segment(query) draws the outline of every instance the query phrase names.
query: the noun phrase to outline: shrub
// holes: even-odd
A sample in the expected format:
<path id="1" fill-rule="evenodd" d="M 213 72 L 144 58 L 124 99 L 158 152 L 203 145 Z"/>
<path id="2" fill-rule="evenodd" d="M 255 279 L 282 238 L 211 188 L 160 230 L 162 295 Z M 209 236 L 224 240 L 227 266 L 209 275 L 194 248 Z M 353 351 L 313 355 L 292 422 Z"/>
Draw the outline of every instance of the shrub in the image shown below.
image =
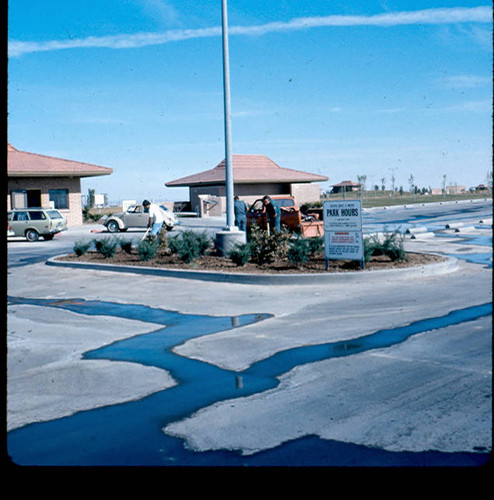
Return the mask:
<path id="1" fill-rule="evenodd" d="M 386 255 L 392 261 L 402 260 L 406 261 L 407 258 L 403 243 L 403 237 L 396 231 L 385 235 L 383 240 L 381 241 L 377 235 L 372 235 L 364 239 L 364 262 L 368 262 L 372 256 Z"/>
<path id="2" fill-rule="evenodd" d="M 311 258 L 315 256 L 315 254 L 316 254 L 324 250 L 324 238 L 320 236 L 316 237 L 314 237 L 308 238 L 309 250 L 309 254 Z"/>
<path id="3" fill-rule="evenodd" d="M 211 246 L 211 241 L 206 232 L 200 233 L 196 233 L 190 230 L 187 230 L 168 240 L 168 247 L 172 253 L 178 255 L 179 258 L 186 263 L 192 262 L 206 253 Z"/>
<path id="4" fill-rule="evenodd" d="M 153 258 L 156 254 L 159 248 L 160 242 L 156 239 L 145 239 L 140 241 L 137 247 L 137 253 L 140 259 L 144 261 L 147 261 Z"/>
<path id="5" fill-rule="evenodd" d="M 311 251 L 310 244 L 310 240 L 299 236 L 291 242 L 287 254 L 289 261 L 297 267 L 303 264 L 309 260 Z"/>
<path id="6" fill-rule="evenodd" d="M 118 241 L 113 238 L 104 238 L 106 239 L 96 240 L 95 244 L 98 251 L 106 258 L 110 258 L 114 256 L 118 248 Z"/>
<path id="7" fill-rule="evenodd" d="M 94 241 L 94 246 L 95 244 L 96 251 L 100 252 L 101 250 L 103 240 L 100 240 L 96 239 L 92 241 Z"/>
<path id="8" fill-rule="evenodd" d="M 278 259 L 286 257 L 288 251 L 291 235 L 288 231 L 284 230 L 270 234 L 265 230 L 257 226 L 253 226 L 250 233 L 249 239 L 249 243 L 251 250 L 251 261 L 259 265 L 270 263 L 277 261 Z"/>
<path id="9" fill-rule="evenodd" d="M 132 252 L 132 241 L 130 240 L 121 240 L 119 243 L 120 248 L 125 252 L 128 254 L 131 254 Z"/>
<path id="10" fill-rule="evenodd" d="M 91 246 L 91 242 L 77 241 L 74 244 L 73 249 L 75 253 L 77 256 L 81 256 L 85 254 Z"/>
<path id="11" fill-rule="evenodd" d="M 251 256 L 251 247 L 249 243 L 244 243 L 240 244 L 236 244 L 230 251 L 228 255 L 231 260 L 238 266 L 242 266 L 246 264 L 249 260 Z"/>

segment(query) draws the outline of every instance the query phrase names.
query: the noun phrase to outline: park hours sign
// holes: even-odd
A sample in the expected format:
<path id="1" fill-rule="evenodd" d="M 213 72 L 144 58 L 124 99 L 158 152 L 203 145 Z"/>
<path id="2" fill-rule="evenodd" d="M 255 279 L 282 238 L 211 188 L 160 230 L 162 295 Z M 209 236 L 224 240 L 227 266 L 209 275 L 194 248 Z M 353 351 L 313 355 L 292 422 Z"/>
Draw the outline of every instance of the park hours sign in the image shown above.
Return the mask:
<path id="1" fill-rule="evenodd" d="M 341 259 L 360 260 L 362 269 L 364 265 L 363 258 L 362 210 L 360 200 L 351 200 L 347 201 L 325 201 L 323 205 L 323 213 L 325 240 L 325 253 L 326 269 L 330 259 L 336 260 Z"/>

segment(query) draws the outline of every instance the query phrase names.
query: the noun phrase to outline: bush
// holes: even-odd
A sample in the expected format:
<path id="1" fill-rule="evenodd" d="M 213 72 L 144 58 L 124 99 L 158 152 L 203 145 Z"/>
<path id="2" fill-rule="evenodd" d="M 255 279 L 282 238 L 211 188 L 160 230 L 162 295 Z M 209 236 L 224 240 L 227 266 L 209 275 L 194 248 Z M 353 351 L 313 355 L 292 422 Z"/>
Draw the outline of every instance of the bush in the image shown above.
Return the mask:
<path id="1" fill-rule="evenodd" d="M 396 231 L 386 234 L 382 242 L 377 235 L 372 235 L 364 239 L 364 262 L 368 262 L 372 256 L 386 255 L 392 261 L 397 261 L 399 260 L 404 261 L 408 260 L 406 254 L 403 243 L 403 236 Z"/>
<path id="2" fill-rule="evenodd" d="M 96 249 L 106 258 L 110 258 L 114 256 L 118 248 L 118 241 L 113 238 L 104 238 L 106 239 L 96 240 L 95 243 Z"/>
<path id="3" fill-rule="evenodd" d="M 290 241 L 287 253 L 287 257 L 290 261 L 290 262 L 298 267 L 312 258 L 323 249 L 324 239 L 321 237 L 315 237 L 305 238 L 299 235 L 296 239 Z"/>
<path id="4" fill-rule="evenodd" d="M 298 237 L 292 241 L 288 250 L 287 255 L 289 261 L 297 267 L 299 267 L 310 259 L 310 240 L 302 237 Z"/>
<path id="5" fill-rule="evenodd" d="M 277 261 L 278 259 L 286 257 L 288 251 L 291 235 L 289 232 L 284 230 L 270 234 L 265 230 L 257 226 L 253 226 L 250 233 L 249 239 L 249 243 L 251 250 L 251 261 L 259 265 L 270 263 Z"/>
<path id="6" fill-rule="evenodd" d="M 77 241 L 74 244 L 73 249 L 75 253 L 77 256 L 81 256 L 85 254 L 91 246 L 91 242 Z"/>
<path id="7" fill-rule="evenodd" d="M 94 243 L 96 251 L 100 252 L 101 250 L 103 240 L 94 239 Z"/>
<path id="8" fill-rule="evenodd" d="M 308 238 L 309 246 L 309 254 L 311 258 L 315 256 L 315 254 L 316 254 L 324 250 L 324 238 L 321 236 L 317 236 L 319 237 L 314 237 Z"/>
<path id="9" fill-rule="evenodd" d="M 211 241 L 206 232 L 200 233 L 196 233 L 190 230 L 187 230 L 168 240 L 168 247 L 172 253 L 178 255 L 179 258 L 186 263 L 190 263 L 206 253 L 211 246 Z"/>
<path id="10" fill-rule="evenodd" d="M 230 251 L 228 255 L 231 260 L 238 266 L 242 266 L 246 264 L 249 260 L 251 256 L 251 247 L 249 243 L 244 243 L 240 244 L 236 244 Z"/>
<path id="11" fill-rule="evenodd" d="M 144 239 L 138 244 L 137 249 L 137 253 L 140 259 L 144 261 L 147 261 L 153 258 L 156 254 L 159 248 L 160 243 L 159 243 L 158 239 Z"/>
<path id="12" fill-rule="evenodd" d="M 119 245 L 122 250 L 128 254 L 131 254 L 132 252 L 132 241 L 130 240 L 120 240 Z"/>

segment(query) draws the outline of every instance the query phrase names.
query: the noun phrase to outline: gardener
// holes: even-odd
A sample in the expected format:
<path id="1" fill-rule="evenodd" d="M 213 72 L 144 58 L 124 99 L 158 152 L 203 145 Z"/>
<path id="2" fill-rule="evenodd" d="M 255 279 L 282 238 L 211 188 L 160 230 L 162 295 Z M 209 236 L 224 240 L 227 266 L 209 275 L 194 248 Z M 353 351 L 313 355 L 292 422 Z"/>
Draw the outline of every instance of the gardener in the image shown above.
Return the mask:
<path id="1" fill-rule="evenodd" d="M 151 203 L 147 200 L 144 200 L 143 202 L 144 212 L 149 212 L 148 228 L 151 228 L 149 235 L 153 237 L 157 238 L 160 232 L 164 222 L 164 218 L 159 207 L 155 203 Z"/>
<path id="2" fill-rule="evenodd" d="M 234 205 L 235 225 L 242 231 L 246 231 L 247 225 L 247 221 L 246 214 L 248 210 L 248 205 L 242 200 L 240 200 L 238 196 L 234 196 Z"/>
<path id="3" fill-rule="evenodd" d="M 266 215 L 270 230 L 277 232 L 280 232 L 281 228 L 281 210 L 278 204 L 267 195 L 263 197 L 263 202 Z"/>

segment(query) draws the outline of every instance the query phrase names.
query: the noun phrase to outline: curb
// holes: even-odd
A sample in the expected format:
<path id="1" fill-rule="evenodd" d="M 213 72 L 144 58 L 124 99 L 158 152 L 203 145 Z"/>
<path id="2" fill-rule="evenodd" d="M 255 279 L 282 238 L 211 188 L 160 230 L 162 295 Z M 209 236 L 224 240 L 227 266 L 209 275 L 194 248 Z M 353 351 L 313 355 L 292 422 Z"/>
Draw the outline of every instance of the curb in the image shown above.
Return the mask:
<path id="1" fill-rule="evenodd" d="M 58 256 L 46 260 L 47 265 L 62 267 L 146 275 L 213 282 L 244 284 L 269 285 L 273 284 L 284 285 L 304 284 L 313 285 L 322 283 L 365 282 L 381 279 L 387 279 L 399 280 L 417 277 L 441 275 L 453 272 L 458 269 L 458 259 L 449 256 L 442 262 L 400 269 L 331 273 L 283 274 L 271 274 L 218 273 L 211 271 L 180 270 L 138 266 L 130 266 L 109 264 L 63 261 L 57 260 Z"/>

